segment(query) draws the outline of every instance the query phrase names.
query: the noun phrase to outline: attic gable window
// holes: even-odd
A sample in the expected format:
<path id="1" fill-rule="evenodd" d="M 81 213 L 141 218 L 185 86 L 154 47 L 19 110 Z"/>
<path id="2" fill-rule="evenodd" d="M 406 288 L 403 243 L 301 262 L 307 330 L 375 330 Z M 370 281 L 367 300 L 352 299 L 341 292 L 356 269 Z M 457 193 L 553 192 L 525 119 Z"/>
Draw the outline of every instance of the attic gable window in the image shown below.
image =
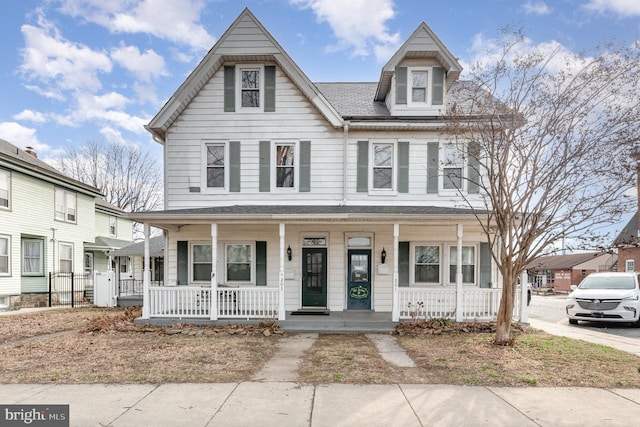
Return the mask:
<path id="1" fill-rule="evenodd" d="M 241 104 L 242 108 L 260 108 L 260 69 L 240 69 L 241 81 Z"/>
<path id="2" fill-rule="evenodd" d="M 413 71 L 412 74 L 412 78 L 411 99 L 413 103 L 425 103 L 427 99 L 427 71 Z"/>

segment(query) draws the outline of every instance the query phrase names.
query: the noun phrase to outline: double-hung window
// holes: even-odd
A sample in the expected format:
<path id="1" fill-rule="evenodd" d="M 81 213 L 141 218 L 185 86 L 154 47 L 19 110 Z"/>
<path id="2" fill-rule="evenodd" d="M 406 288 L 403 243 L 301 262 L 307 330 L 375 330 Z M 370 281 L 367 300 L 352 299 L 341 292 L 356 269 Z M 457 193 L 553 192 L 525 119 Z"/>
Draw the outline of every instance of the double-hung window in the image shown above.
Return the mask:
<path id="1" fill-rule="evenodd" d="M 9 275 L 10 273 L 9 265 L 10 255 L 10 241 L 8 236 L 4 236 L 0 235 L 0 275 Z"/>
<path id="2" fill-rule="evenodd" d="M 442 165 L 443 173 L 443 181 L 442 188 L 445 190 L 464 190 L 463 186 L 465 181 L 463 176 L 464 166 L 464 149 L 462 144 L 446 143 L 444 146 L 444 153 Z"/>
<path id="3" fill-rule="evenodd" d="M 22 274 L 26 276 L 39 276 L 43 275 L 43 240 L 37 239 L 22 239 Z"/>
<path id="4" fill-rule="evenodd" d="M 76 193 L 59 188 L 55 188 L 55 219 L 62 221 L 75 223 L 77 218 L 76 199 Z"/>
<path id="5" fill-rule="evenodd" d="M 466 284 L 471 284 L 475 283 L 475 246 L 462 246 L 462 282 Z M 450 246 L 450 257 L 449 261 L 450 267 L 450 275 L 449 279 L 450 283 L 456 283 L 457 261 L 457 246 Z"/>
<path id="6" fill-rule="evenodd" d="M 214 189 L 224 189 L 225 187 L 226 176 L 225 171 L 225 157 L 226 145 L 223 143 L 205 143 L 206 155 L 206 176 L 207 188 Z"/>
<path id="7" fill-rule="evenodd" d="M 69 243 L 62 243 L 62 241 L 59 245 L 59 271 L 65 273 L 69 273 L 73 272 L 73 245 Z"/>
<path id="8" fill-rule="evenodd" d="M 112 237 L 116 237 L 117 235 L 117 218 L 114 216 L 110 216 L 109 219 L 109 235 Z"/>
<path id="9" fill-rule="evenodd" d="M 212 266 L 212 246 L 209 244 L 192 244 L 192 282 L 208 282 L 211 280 Z"/>
<path id="10" fill-rule="evenodd" d="M 0 169 L 0 209 L 8 209 L 10 206 L 10 172 L 5 170 Z"/>
<path id="11" fill-rule="evenodd" d="M 275 180 L 277 188 L 296 188 L 296 147 L 295 143 L 275 143 Z"/>
<path id="12" fill-rule="evenodd" d="M 414 268 L 414 282 L 418 284 L 424 284 L 428 283 L 432 284 L 436 283 L 440 283 L 440 247 L 433 245 L 415 245 Z"/>
<path id="13" fill-rule="evenodd" d="M 411 81 L 412 85 L 411 90 L 411 103 L 427 103 L 427 97 L 428 83 L 427 77 L 428 75 L 426 70 L 422 70 L 418 71 L 412 71 L 411 76 Z"/>
<path id="14" fill-rule="evenodd" d="M 373 190 L 393 190 L 394 186 L 394 145 L 390 143 L 373 143 L 373 155 L 372 170 L 373 178 L 372 180 Z"/>
<path id="15" fill-rule="evenodd" d="M 253 245 L 244 243 L 225 244 L 225 252 L 226 256 L 225 260 L 226 266 L 226 281 L 229 282 L 254 283 L 253 278 Z"/>
<path id="16" fill-rule="evenodd" d="M 239 72 L 240 80 L 240 102 L 241 108 L 251 108 L 258 109 L 261 105 L 261 69 L 258 67 L 247 68 L 241 67 Z"/>

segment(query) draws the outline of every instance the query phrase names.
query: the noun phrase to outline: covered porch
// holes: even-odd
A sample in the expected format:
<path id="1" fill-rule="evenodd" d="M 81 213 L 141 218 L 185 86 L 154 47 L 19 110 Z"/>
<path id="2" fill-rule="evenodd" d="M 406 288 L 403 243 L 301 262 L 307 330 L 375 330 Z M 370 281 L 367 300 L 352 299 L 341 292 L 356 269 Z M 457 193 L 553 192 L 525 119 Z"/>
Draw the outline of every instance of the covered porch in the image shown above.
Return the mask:
<path id="1" fill-rule="evenodd" d="M 376 210 L 347 207 L 287 208 L 287 213 L 279 212 L 277 207 L 260 207 L 260 214 L 246 206 L 136 214 L 134 219 L 145 224 L 145 238 L 142 322 L 214 322 L 275 320 L 304 329 L 313 322 L 318 330 L 327 325 L 357 328 L 353 322 L 386 322 L 390 325 L 417 319 L 445 318 L 457 321 L 490 321 L 496 318 L 502 291 L 499 278 L 487 259 L 486 248 L 469 212 L 450 209 L 386 207 Z M 164 229 L 167 243 L 164 286 L 153 286 L 149 269 L 148 237 L 151 225 Z M 231 267 L 229 248 L 237 241 L 246 247 L 246 282 L 237 282 Z M 514 320 L 527 322 L 525 286 L 515 299 Z M 438 259 L 426 262 L 418 258 L 424 247 L 434 248 Z M 319 280 L 322 298 L 310 300 L 304 295 Z M 422 283 L 433 270 L 438 283 Z M 187 253 L 189 260 L 180 260 L 181 247 Z M 463 250 L 469 248 L 469 260 L 463 260 Z M 336 214 L 336 208 L 342 209 L 344 213 Z M 317 258 L 321 264 L 311 262 Z"/>

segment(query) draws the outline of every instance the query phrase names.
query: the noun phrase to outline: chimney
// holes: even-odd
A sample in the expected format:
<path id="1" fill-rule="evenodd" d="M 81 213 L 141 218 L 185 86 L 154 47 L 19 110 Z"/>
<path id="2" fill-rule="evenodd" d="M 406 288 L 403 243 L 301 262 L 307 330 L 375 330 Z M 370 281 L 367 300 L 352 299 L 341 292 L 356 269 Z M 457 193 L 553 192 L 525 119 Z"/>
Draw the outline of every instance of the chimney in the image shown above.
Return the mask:
<path id="1" fill-rule="evenodd" d="M 27 146 L 25 152 L 31 156 L 36 159 L 38 158 L 37 154 L 31 146 Z"/>

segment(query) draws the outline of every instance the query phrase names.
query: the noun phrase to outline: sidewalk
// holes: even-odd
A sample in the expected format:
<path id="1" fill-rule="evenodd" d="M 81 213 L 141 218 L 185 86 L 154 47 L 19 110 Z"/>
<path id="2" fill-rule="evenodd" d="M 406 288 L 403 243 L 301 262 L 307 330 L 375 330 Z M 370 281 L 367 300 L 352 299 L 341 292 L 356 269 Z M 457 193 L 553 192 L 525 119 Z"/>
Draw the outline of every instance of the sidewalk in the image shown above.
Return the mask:
<path id="1" fill-rule="evenodd" d="M 640 417 L 640 390 L 607 390 L 588 388 L 534 388 L 466 387 L 443 385 L 346 385 L 340 384 L 316 386 L 287 382 L 244 382 L 217 384 L 108 385 L 0 385 L 0 401 L 4 404 L 70 404 L 70 426 L 147 426 L 166 427 L 185 426 L 194 427 L 217 426 L 303 426 L 322 427 L 345 426 L 510 426 L 628 426 Z"/>

